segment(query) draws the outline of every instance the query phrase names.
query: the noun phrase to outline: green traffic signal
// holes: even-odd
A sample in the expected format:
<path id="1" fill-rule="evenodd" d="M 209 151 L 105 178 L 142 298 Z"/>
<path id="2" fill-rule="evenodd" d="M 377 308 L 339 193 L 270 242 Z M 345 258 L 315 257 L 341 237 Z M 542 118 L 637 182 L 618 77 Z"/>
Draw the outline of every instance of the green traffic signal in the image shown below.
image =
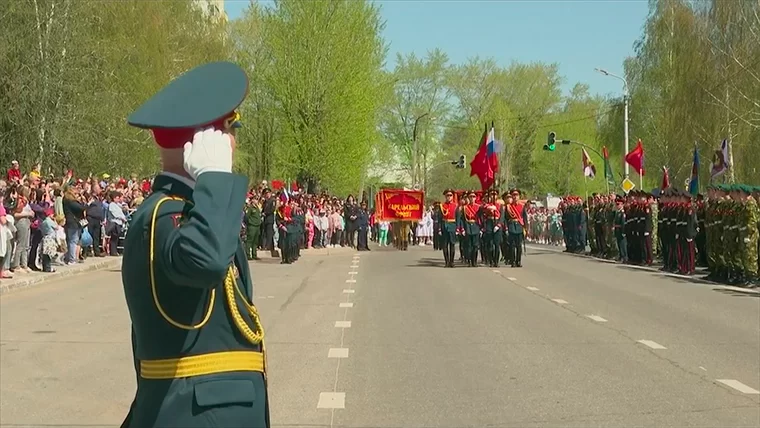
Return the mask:
<path id="1" fill-rule="evenodd" d="M 544 145 L 543 149 L 546 151 L 555 151 L 556 147 L 555 145 L 556 143 L 556 133 L 554 132 L 549 132 L 547 142 L 548 143 Z"/>

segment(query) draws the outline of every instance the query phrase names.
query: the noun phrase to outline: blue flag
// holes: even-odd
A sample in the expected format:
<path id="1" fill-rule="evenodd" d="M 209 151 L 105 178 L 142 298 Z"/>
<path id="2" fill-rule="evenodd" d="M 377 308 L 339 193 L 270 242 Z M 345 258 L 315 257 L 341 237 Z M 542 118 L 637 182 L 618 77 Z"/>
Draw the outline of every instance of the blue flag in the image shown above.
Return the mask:
<path id="1" fill-rule="evenodd" d="M 689 193 L 695 196 L 699 193 L 699 167 L 700 163 L 698 150 L 695 144 L 693 155 L 693 161 L 691 173 L 691 177 L 689 183 Z"/>

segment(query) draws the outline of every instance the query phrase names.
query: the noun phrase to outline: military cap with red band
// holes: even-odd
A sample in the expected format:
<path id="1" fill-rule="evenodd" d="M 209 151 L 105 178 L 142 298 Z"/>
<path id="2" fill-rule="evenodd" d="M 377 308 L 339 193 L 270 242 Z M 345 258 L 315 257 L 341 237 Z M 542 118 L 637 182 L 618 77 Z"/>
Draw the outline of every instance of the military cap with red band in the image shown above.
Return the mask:
<path id="1" fill-rule="evenodd" d="M 182 148 L 186 142 L 192 142 L 196 130 L 211 127 L 219 130 L 226 131 L 240 126 L 239 117 L 236 111 L 247 95 L 248 89 L 248 79 L 243 69 L 231 62 L 214 62 L 199 66 L 176 78 L 131 114 L 127 120 L 130 125 L 140 128 L 151 130 L 158 145 L 163 148 Z"/>

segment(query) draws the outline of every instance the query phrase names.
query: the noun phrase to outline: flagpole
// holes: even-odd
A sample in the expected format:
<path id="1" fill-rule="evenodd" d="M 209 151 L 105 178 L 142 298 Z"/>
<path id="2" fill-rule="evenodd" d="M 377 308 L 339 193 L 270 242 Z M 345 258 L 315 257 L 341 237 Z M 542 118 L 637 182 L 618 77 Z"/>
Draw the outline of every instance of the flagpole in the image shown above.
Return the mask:
<path id="1" fill-rule="evenodd" d="M 587 182 L 587 178 L 588 178 L 584 170 L 584 187 L 585 199 L 588 200 Z"/>
<path id="2" fill-rule="evenodd" d="M 643 174 L 642 170 L 639 170 L 640 184 L 640 188 L 643 192 Z"/>

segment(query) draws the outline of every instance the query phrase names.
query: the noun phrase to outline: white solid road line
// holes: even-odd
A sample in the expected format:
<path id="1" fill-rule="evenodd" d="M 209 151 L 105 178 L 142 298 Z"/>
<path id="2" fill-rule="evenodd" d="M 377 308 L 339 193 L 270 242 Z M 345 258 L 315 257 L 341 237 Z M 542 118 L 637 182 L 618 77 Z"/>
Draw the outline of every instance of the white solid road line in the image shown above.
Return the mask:
<path id="1" fill-rule="evenodd" d="M 532 291 L 537 291 L 540 289 L 535 287 L 529 286 L 527 286 L 526 289 Z"/>
<path id="2" fill-rule="evenodd" d="M 750 387 L 736 380 L 732 379 L 717 379 L 717 381 L 736 390 L 745 394 L 751 394 L 756 395 L 760 394 L 760 391 Z"/>
<path id="3" fill-rule="evenodd" d="M 318 409 L 345 409 L 345 393 L 341 392 L 321 392 L 319 398 L 317 406 Z"/>
<path id="4" fill-rule="evenodd" d="M 345 294 L 354 294 L 355 292 L 355 290 L 351 289 L 344 289 L 343 292 Z"/>
<path id="5" fill-rule="evenodd" d="M 587 315 L 585 316 L 592 320 L 598 322 L 605 322 L 609 321 L 600 316 L 596 315 Z"/>
<path id="6" fill-rule="evenodd" d="M 341 308 L 352 308 L 354 304 L 350 302 L 343 302 L 339 304 L 340 309 Z"/>
<path id="7" fill-rule="evenodd" d="M 352 324 L 351 325 L 351 321 L 336 321 L 335 323 L 335 327 L 338 328 L 350 328 Z"/>
<path id="8" fill-rule="evenodd" d="M 568 304 L 568 302 L 562 299 L 550 299 L 554 302 L 560 304 Z"/>
<path id="9" fill-rule="evenodd" d="M 328 358 L 348 358 L 349 354 L 349 349 L 347 348 L 330 348 L 328 352 Z"/>
<path id="10" fill-rule="evenodd" d="M 356 280 L 354 279 L 350 279 L 346 280 L 346 283 L 356 283 Z"/>
<path id="11" fill-rule="evenodd" d="M 667 348 L 653 341 L 649 340 L 638 340 L 637 342 L 642 344 L 652 349 L 667 349 Z"/>

